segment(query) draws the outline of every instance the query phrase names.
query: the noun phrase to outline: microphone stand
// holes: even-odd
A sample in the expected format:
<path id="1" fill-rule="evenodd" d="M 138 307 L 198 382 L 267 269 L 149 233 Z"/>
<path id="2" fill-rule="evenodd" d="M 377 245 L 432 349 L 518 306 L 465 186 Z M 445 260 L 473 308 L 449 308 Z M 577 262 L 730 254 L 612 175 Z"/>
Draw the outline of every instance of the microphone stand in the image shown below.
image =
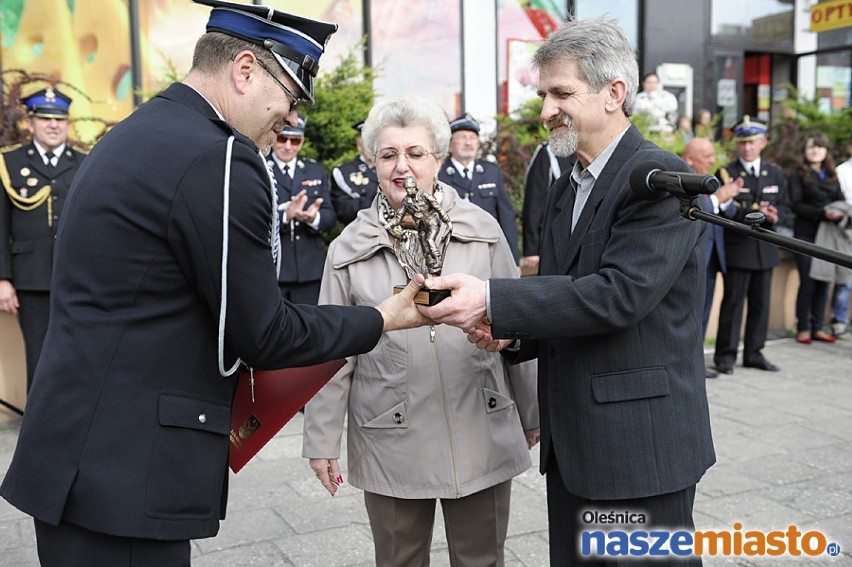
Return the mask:
<path id="1" fill-rule="evenodd" d="M 689 220 L 700 220 L 723 227 L 732 231 L 777 245 L 790 251 L 821 259 L 837 265 L 852 269 L 852 256 L 807 242 L 781 235 L 761 227 L 760 225 L 765 219 L 765 214 L 758 212 L 748 213 L 745 218 L 747 224 L 740 223 L 714 214 L 702 211 L 695 203 L 695 197 L 677 195 L 680 205 L 680 214 Z"/>
<path id="2" fill-rule="evenodd" d="M 2 399 L 0 399 L 0 405 L 4 406 L 5 407 L 11 411 L 21 416 L 23 416 L 23 410 L 22 410 L 11 404 Z"/>

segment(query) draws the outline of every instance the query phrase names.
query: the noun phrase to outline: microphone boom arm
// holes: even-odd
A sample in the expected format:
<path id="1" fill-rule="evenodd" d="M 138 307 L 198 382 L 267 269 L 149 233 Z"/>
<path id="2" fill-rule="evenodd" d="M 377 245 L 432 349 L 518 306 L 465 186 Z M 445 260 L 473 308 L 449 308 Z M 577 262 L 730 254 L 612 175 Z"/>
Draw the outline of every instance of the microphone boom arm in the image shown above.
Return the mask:
<path id="1" fill-rule="evenodd" d="M 790 251 L 821 259 L 837 265 L 852 269 L 852 256 L 797 239 L 778 234 L 759 226 L 765 216 L 761 213 L 749 213 L 755 216 L 752 225 L 740 223 L 714 214 L 701 211 L 699 207 L 695 205 L 694 198 L 678 196 L 681 206 L 681 215 L 690 220 L 700 220 L 723 227 L 732 231 L 777 245 Z"/>

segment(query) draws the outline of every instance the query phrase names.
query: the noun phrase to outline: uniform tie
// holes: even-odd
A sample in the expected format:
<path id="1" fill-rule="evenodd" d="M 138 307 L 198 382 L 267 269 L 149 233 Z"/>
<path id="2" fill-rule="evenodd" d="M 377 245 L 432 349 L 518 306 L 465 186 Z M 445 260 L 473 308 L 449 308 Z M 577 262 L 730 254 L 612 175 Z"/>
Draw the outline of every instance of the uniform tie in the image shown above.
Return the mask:
<path id="1" fill-rule="evenodd" d="M 285 164 L 283 167 L 283 173 L 286 179 L 289 181 L 291 178 L 288 164 Z"/>
<path id="2" fill-rule="evenodd" d="M 471 196 L 472 175 L 468 167 L 464 167 L 462 173 L 464 180 L 464 184 L 466 191 L 464 198 L 469 200 Z"/>
<path id="3" fill-rule="evenodd" d="M 46 165 L 48 169 L 52 169 L 55 165 L 53 160 L 58 157 L 54 152 L 50 151 L 45 154 L 46 161 Z"/>

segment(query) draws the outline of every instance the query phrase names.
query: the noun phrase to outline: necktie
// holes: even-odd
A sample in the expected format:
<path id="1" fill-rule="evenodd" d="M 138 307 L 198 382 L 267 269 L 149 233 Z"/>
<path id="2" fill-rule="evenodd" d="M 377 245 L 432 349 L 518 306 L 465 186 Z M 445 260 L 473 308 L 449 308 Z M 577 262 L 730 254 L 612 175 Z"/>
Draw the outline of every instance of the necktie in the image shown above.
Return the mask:
<path id="1" fill-rule="evenodd" d="M 46 165 L 48 169 L 52 169 L 54 166 L 54 161 L 53 163 L 54 158 L 58 157 L 54 152 L 50 151 L 52 152 L 47 152 L 45 156 L 46 160 Z"/>
<path id="2" fill-rule="evenodd" d="M 469 169 L 465 166 L 462 173 L 465 182 L 464 184 L 466 191 L 464 198 L 469 200 L 471 196 L 471 184 L 472 176 Z"/>
<path id="3" fill-rule="evenodd" d="M 292 179 L 290 171 L 289 165 L 285 164 L 280 170 L 282 174 L 281 178 L 283 181 L 283 185 L 286 190 L 289 191 L 291 190 Z"/>

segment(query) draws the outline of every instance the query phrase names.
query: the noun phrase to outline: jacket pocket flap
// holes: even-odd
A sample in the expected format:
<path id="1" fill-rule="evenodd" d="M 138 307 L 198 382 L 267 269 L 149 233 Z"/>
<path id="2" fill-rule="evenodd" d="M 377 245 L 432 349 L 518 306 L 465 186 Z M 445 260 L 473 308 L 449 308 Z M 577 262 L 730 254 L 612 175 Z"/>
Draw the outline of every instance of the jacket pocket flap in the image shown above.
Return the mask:
<path id="1" fill-rule="evenodd" d="M 363 425 L 363 427 L 368 428 L 382 429 L 389 428 L 407 428 L 408 426 L 404 401 L 400 402 L 388 410 Z"/>
<path id="2" fill-rule="evenodd" d="M 658 367 L 618 373 L 592 376 L 592 387 L 594 398 L 597 402 L 602 403 L 614 402 L 665 396 L 670 393 L 669 384 L 667 374 L 663 367 Z"/>
<path id="3" fill-rule="evenodd" d="M 497 391 L 486 388 L 482 389 L 487 413 L 490 413 L 501 410 L 514 405 L 514 401 L 510 398 Z"/>
<path id="4" fill-rule="evenodd" d="M 195 429 L 225 435 L 230 434 L 230 407 L 205 399 L 194 397 L 188 394 L 177 392 L 161 392 L 159 398 L 159 423 L 164 426 L 169 426 Z"/>

